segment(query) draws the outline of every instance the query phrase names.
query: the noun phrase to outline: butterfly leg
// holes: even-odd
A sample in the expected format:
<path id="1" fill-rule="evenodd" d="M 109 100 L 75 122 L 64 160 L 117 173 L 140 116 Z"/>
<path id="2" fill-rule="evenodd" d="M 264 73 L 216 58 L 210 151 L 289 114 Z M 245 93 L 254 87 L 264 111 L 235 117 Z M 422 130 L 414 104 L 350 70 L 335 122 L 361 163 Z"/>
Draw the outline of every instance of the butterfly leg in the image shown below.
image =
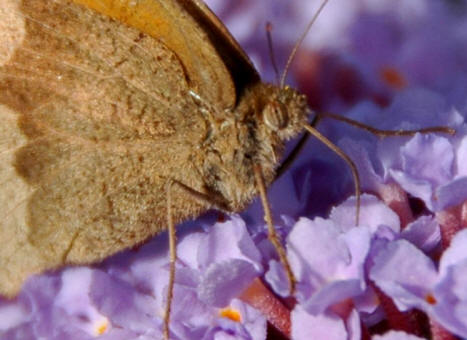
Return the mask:
<path id="1" fill-rule="evenodd" d="M 165 311 L 163 336 L 165 340 L 169 340 L 169 336 L 170 316 L 174 291 L 176 254 L 176 232 L 172 212 L 172 186 L 177 185 L 189 195 L 201 203 L 212 206 L 224 211 L 228 210 L 227 204 L 220 199 L 217 198 L 198 191 L 176 180 L 169 180 L 166 189 L 167 220 L 169 239 L 169 251 L 170 257 L 169 278 L 166 309 Z"/>
<path id="2" fill-rule="evenodd" d="M 275 248 L 279 256 L 280 260 L 284 266 L 289 280 L 290 286 L 290 295 L 294 294 L 296 283 L 296 279 L 292 271 L 290 264 L 287 259 L 285 250 L 279 239 L 274 227 L 268 199 L 267 200 L 266 188 L 262 172 L 260 165 L 255 165 L 254 169 L 256 184 L 258 188 L 264 211 L 264 219 L 267 224 L 268 228 L 268 237 L 271 242 Z"/>
<path id="3" fill-rule="evenodd" d="M 275 180 L 282 176 L 283 173 L 285 173 L 297 158 L 300 153 L 303 149 L 309 137 L 309 133 L 305 133 L 300 139 L 298 143 L 296 144 L 292 150 L 287 156 L 285 160 L 279 166 L 276 171 Z M 315 115 L 310 125 L 314 127 L 318 124 L 319 120 L 320 120 L 318 115 Z"/>
<path id="4" fill-rule="evenodd" d="M 220 197 L 214 193 L 208 194 L 200 192 L 186 185 L 181 182 L 174 180 L 173 183 L 177 185 L 189 195 L 195 199 L 199 202 L 207 205 L 222 211 L 229 211 L 228 204 Z"/>
<path id="5" fill-rule="evenodd" d="M 433 132 L 444 133 L 454 135 L 456 130 L 445 126 L 437 126 L 419 129 L 411 130 L 381 130 L 354 120 L 343 116 L 331 113 L 319 113 L 318 117 L 329 118 L 340 121 L 355 127 L 362 129 L 371 133 L 379 137 L 398 136 L 412 136 L 418 133 L 435 133 Z"/>
<path id="6" fill-rule="evenodd" d="M 355 188 L 355 194 L 357 202 L 356 207 L 356 225 L 358 225 L 359 221 L 360 204 L 361 188 L 360 179 L 357 168 L 355 164 L 349 156 L 340 148 L 323 135 L 315 128 L 305 123 L 304 127 L 309 133 L 319 140 L 334 152 L 346 162 L 349 166 L 351 170 L 354 182 Z"/>
<path id="7" fill-rule="evenodd" d="M 172 212 L 172 207 L 171 190 L 173 183 L 172 181 L 168 181 L 166 192 L 167 204 L 167 219 L 169 239 L 170 264 L 169 273 L 169 281 L 168 286 L 167 301 L 164 319 L 164 329 L 163 331 L 165 340 L 169 340 L 169 334 L 170 316 L 172 304 L 175 278 L 176 247 L 176 232 L 173 219 Z"/>

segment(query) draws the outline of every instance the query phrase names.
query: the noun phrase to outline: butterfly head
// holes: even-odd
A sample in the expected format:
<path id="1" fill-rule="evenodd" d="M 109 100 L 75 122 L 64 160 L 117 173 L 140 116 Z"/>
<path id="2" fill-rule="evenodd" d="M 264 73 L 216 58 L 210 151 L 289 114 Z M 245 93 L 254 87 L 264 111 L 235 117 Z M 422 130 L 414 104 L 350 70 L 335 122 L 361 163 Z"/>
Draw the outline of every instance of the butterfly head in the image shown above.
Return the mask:
<path id="1" fill-rule="evenodd" d="M 303 128 L 303 126 L 306 122 L 308 109 L 306 97 L 295 90 L 287 86 L 281 88 L 273 87 L 270 89 L 272 93 L 266 101 L 262 110 L 262 120 L 269 133 L 275 134 L 282 140 L 286 140 L 298 134 Z"/>

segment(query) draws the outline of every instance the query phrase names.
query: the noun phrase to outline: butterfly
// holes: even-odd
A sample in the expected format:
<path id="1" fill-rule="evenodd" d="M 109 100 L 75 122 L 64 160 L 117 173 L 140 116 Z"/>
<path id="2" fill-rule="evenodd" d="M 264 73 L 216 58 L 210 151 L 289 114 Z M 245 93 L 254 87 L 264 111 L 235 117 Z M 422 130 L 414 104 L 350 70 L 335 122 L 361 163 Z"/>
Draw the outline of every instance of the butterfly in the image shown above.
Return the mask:
<path id="1" fill-rule="evenodd" d="M 0 294 L 13 297 L 29 275 L 67 264 L 86 264 L 99 261 L 119 251 L 136 245 L 167 228 L 167 188 L 170 183 L 171 219 L 176 223 L 198 215 L 212 206 L 230 212 L 241 211 L 258 193 L 258 180 L 267 185 L 273 181 L 285 141 L 299 133 L 306 123 L 308 110 L 305 96 L 288 87 L 263 83 L 248 57 L 220 21 L 201 1 L 176 0 L 74 0 L 6 0 L 2 26 L 10 43 L 0 66 L 0 108 L 4 123 L 0 132 L 2 186 L 0 190 L 1 240 L 4 245 L 0 251 Z"/>

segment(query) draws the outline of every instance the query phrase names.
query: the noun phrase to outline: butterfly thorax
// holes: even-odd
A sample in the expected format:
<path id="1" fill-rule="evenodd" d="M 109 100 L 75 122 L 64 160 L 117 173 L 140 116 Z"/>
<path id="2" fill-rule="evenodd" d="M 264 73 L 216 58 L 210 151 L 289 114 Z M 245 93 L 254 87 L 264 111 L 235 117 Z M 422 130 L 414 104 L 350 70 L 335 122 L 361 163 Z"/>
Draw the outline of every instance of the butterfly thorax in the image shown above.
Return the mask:
<path id="1" fill-rule="evenodd" d="M 202 167 L 204 173 L 206 190 L 222 199 L 231 212 L 241 210 L 258 193 L 254 180 L 253 165 L 260 164 L 267 185 L 273 181 L 275 174 L 275 170 L 281 159 L 285 141 L 296 135 L 301 131 L 306 120 L 307 105 L 306 98 L 295 90 L 289 87 L 280 88 L 273 85 L 262 83 L 258 83 L 246 89 L 241 96 L 237 106 L 225 114 L 225 119 L 210 121 L 211 128 L 209 136 L 206 140 Z"/>

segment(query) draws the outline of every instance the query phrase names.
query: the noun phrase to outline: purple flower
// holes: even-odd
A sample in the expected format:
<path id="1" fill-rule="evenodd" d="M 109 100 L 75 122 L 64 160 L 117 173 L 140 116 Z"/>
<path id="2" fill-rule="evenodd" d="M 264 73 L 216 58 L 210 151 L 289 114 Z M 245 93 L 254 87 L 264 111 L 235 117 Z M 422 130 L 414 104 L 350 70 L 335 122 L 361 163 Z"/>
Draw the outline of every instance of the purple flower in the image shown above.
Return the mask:
<path id="1" fill-rule="evenodd" d="M 220 311 L 221 318 L 217 318 L 217 325 L 210 328 L 208 332 L 204 335 L 203 340 L 215 340 L 220 339 L 231 340 L 253 340 L 266 339 L 266 323 L 263 315 L 249 305 L 238 300 L 231 300 L 230 309 L 225 309 Z M 238 317 L 241 319 L 236 319 Z"/>
<path id="2" fill-rule="evenodd" d="M 323 318 L 347 305 L 345 314 L 336 316 L 343 323 L 349 315 L 349 310 L 357 313 L 363 322 L 369 326 L 379 322 L 384 318 L 375 292 L 369 283 L 366 273 L 374 267 L 375 258 L 379 258 L 381 251 L 397 240 L 409 240 L 418 246 L 428 251 L 433 249 L 439 245 L 440 237 L 439 226 L 431 216 L 422 216 L 410 224 L 401 233 L 399 217 L 381 201 L 371 195 L 363 195 L 361 203 L 360 226 L 355 227 L 355 198 L 350 199 L 333 209 L 329 220 L 318 218 L 312 221 L 303 218 L 298 221 L 288 236 L 287 245 L 289 259 L 298 281 L 296 298 L 299 302 L 292 314 L 292 332 L 311 332 L 301 329 L 294 321 L 294 312 L 307 318 Z M 276 262 L 271 262 L 266 278 L 276 293 L 286 296 L 287 290 L 283 283 L 285 279 L 282 267 Z"/>
<path id="3" fill-rule="evenodd" d="M 431 259 L 413 245 L 403 239 L 388 244 L 386 249 L 381 251 L 375 259 L 375 263 L 370 272 L 370 276 L 382 291 L 393 299 L 399 309 L 405 311 L 414 308 L 422 310 L 439 322 L 442 326 L 456 334 L 463 337 L 467 337 L 467 321 L 465 317 L 467 308 L 467 254 L 465 245 L 467 241 L 467 230 L 460 232 L 453 238 L 451 246 L 444 252 L 441 258 L 438 270 Z"/>
<path id="4" fill-rule="evenodd" d="M 234 302 L 234 298 L 238 297 L 253 281 L 262 272 L 261 257 L 246 229 L 243 221 L 238 217 L 233 216 L 231 220 L 224 223 L 218 223 L 211 227 L 207 233 L 191 233 L 178 242 L 178 255 L 179 261 L 177 267 L 172 316 L 171 331 L 181 339 L 205 338 L 210 339 L 214 337 L 237 336 L 241 339 L 264 339 L 265 333 L 265 319 L 263 315 L 239 301 Z M 164 289 L 158 296 L 166 297 Z M 233 314 L 238 315 L 237 319 L 229 317 Z M 225 314 L 225 310 L 231 311 Z"/>
<path id="5" fill-rule="evenodd" d="M 7 340 L 17 339 L 22 337 L 26 339 L 34 339 L 34 333 L 30 323 L 31 318 L 33 315 L 31 306 L 27 298 L 19 298 L 15 301 L 0 301 L 0 332 L 2 339 Z"/>
<path id="6" fill-rule="evenodd" d="M 54 276 L 31 280 L 16 302 L 1 302 L 0 313 L 5 313 L 4 324 L 0 330 L 6 339 L 16 339 L 24 334 L 27 338 L 68 339 L 125 339 L 134 338 L 160 339 L 166 303 L 168 275 L 168 260 L 165 251 L 161 253 L 154 252 L 165 240 L 161 239 L 146 245 L 130 257 L 126 257 L 124 268 L 113 260 L 99 269 L 82 267 L 66 269 Z M 261 256 L 246 230 L 244 222 L 238 217 L 233 216 L 231 220 L 214 225 L 207 233 L 192 233 L 183 238 L 178 245 L 179 262 L 177 266 L 171 325 L 172 339 L 217 339 L 229 336 L 236 339 L 263 340 L 266 336 L 266 324 L 264 315 L 236 298 L 262 272 Z"/>
<path id="7" fill-rule="evenodd" d="M 357 340 L 361 339 L 361 333 L 359 314 L 354 310 L 346 317 L 342 317 L 330 311 L 316 315 L 309 314 L 304 309 L 299 306 L 296 306 L 292 313 L 292 339 L 297 340 L 319 339 L 336 340 Z"/>
<path id="8" fill-rule="evenodd" d="M 53 323 L 53 327 L 61 332 L 66 329 L 74 328 L 78 334 L 84 333 L 90 338 L 99 336 L 107 332 L 110 325 L 109 319 L 97 309 L 90 295 L 92 287 L 94 271 L 88 268 L 70 268 L 63 271 L 61 278 L 62 284 L 60 289 L 55 297 L 53 307 L 52 316 L 61 314 L 59 318 L 54 318 Z M 86 335 L 81 334 L 82 337 Z"/>
<path id="9" fill-rule="evenodd" d="M 179 258 L 183 263 L 186 259 L 187 266 L 198 271 L 197 293 L 201 300 L 210 305 L 218 307 L 225 307 L 229 301 L 240 294 L 262 271 L 261 256 L 246 229 L 244 221 L 234 216 L 231 220 L 225 223 L 218 223 L 211 228 L 208 233 L 199 237 L 191 235 L 180 242 Z M 183 251 L 188 251 L 188 254 Z"/>
<path id="10" fill-rule="evenodd" d="M 431 135 L 422 135 L 418 134 L 411 139 L 401 150 L 402 165 L 401 170 L 390 170 L 391 175 L 406 191 L 414 196 L 418 197 L 424 201 L 428 209 L 434 212 L 458 205 L 467 199 L 467 172 L 463 172 L 465 169 L 461 166 L 456 166 L 460 160 L 457 160 L 456 153 L 460 153 L 460 159 L 467 151 L 467 143 L 462 141 L 457 151 L 453 143 L 444 137 Z"/>
<path id="11" fill-rule="evenodd" d="M 377 249 L 381 248 L 380 240 L 384 243 L 398 239 L 405 239 L 427 252 L 432 250 L 440 244 L 440 228 L 434 217 L 427 215 L 421 215 L 415 220 L 408 224 L 401 231 L 400 220 L 397 214 L 375 196 L 363 194 L 361 198 L 361 208 L 359 218 L 359 225 L 367 227 L 371 231 L 372 237 L 372 247 Z M 345 231 L 354 228 L 356 208 L 356 201 L 355 197 L 351 197 L 331 210 L 330 218 Z M 376 247 L 374 243 L 378 243 Z"/>
<path id="12" fill-rule="evenodd" d="M 366 83 L 367 92 L 374 101 L 376 97 L 391 96 L 399 90 L 406 87 L 416 87 L 421 86 L 436 90 L 441 89 L 445 94 L 455 80 L 465 78 L 467 50 L 463 42 L 465 38 L 465 16 L 459 14 L 459 10 L 441 2 L 412 1 L 408 3 L 388 0 L 376 1 L 356 0 L 341 9 L 342 3 L 330 3 L 321 19 L 313 29 L 313 33 L 307 38 L 306 46 L 311 49 L 318 49 L 328 54 L 338 54 L 342 60 L 339 64 L 353 67 L 360 76 L 360 80 Z"/>
<path id="13" fill-rule="evenodd" d="M 423 251 L 427 253 L 433 250 L 440 245 L 441 238 L 440 227 L 438 223 L 434 217 L 425 215 L 421 216 L 414 221 L 408 224 L 401 233 L 400 237 L 410 242 Z"/>
<path id="14" fill-rule="evenodd" d="M 404 177 L 413 178 L 413 182 L 421 187 L 420 181 L 424 180 L 432 191 L 439 186 L 447 184 L 464 175 L 458 173 L 454 166 L 456 139 L 445 135 L 416 135 L 410 139 L 402 137 L 379 139 L 367 134 L 362 134 L 355 136 L 356 132 L 344 128 L 341 135 L 347 135 L 339 143 L 348 154 L 356 161 L 362 180 L 362 187 L 366 190 L 370 190 L 382 193 L 386 185 L 395 181 L 400 183 L 405 188 L 401 181 Z M 463 128 L 463 117 L 455 110 L 447 108 L 448 104 L 439 94 L 429 91 L 417 89 L 400 93 L 394 100 L 391 106 L 382 110 L 373 106 L 356 107 L 349 113 L 349 117 L 362 121 L 366 121 L 369 125 L 389 130 L 426 128 L 435 124 L 455 127 L 460 133 Z M 393 117 L 387 122 L 382 124 L 372 120 L 380 115 Z M 418 197 L 425 198 L 427 194 L 418 193 L 413 189 L 411 193 Z M 437 149 L 445 157 L 441 158 L 435 153 Z M 428 182 L 430 178 L 435 178 L 437 182 Z M 426 153 L 425 157 L 416 157 L 416 155 L 422 156 L 421 152 Z M 426 201 L 428 205 L 431 201 L 431 195 Z M 462 155 L 463 150 L 461 146 L 458 152 Z M 428 109 L 426 102 L 432 103 Z M 437 170 L 433 169 L 436 164 Z M 436 148 L 433 143 L 437 143 Z M 421 143 L 423 139 L 425 143 Z M 436 158 L 436 162 L 432 161 Z"/>
<path id="15" fill-rule="evenodd" d="M 368 194 L 363 194 L 361 197 L 361 207 L 359 217 L 359 225 L 368 228 L 372 234 L 377 232 L 379 228 L 384 227 L 391 229 L 394 232 L 400 232 L 400 220 L 396 213 L 376 197 Z M 330 218 L 334 223 L 338 225 L 341 230 L 349 230 L 355 227 L 356 201 L 355 197 L 351 197 L 341 204 L 333 208 L 330 214 Z"/>
<path id="16" fill-rule="evenodd" d="M 423 340 L 423 338 L 410 334 L 408 334 L 402 331 L 390 331 L 382 335 L 377 335 L 373 337 L 372 336 L 372 340 Z"/>
<path id="17" fill-rule="evenodd" d="M 370 246 L 371 231 L 364 227 L 356 227 L 344 232 L 333 221 L 317 218 L 312 221 L 302 217 L 297 223 L 289 235 L 287 244 L 289 260 L 298 281 L 297 290 L 297 299 L 304 309 L 313 314 L 321 313 L 334 304 L 361 294 L 367 288 L 364 278 L 363 265 Z"/>

